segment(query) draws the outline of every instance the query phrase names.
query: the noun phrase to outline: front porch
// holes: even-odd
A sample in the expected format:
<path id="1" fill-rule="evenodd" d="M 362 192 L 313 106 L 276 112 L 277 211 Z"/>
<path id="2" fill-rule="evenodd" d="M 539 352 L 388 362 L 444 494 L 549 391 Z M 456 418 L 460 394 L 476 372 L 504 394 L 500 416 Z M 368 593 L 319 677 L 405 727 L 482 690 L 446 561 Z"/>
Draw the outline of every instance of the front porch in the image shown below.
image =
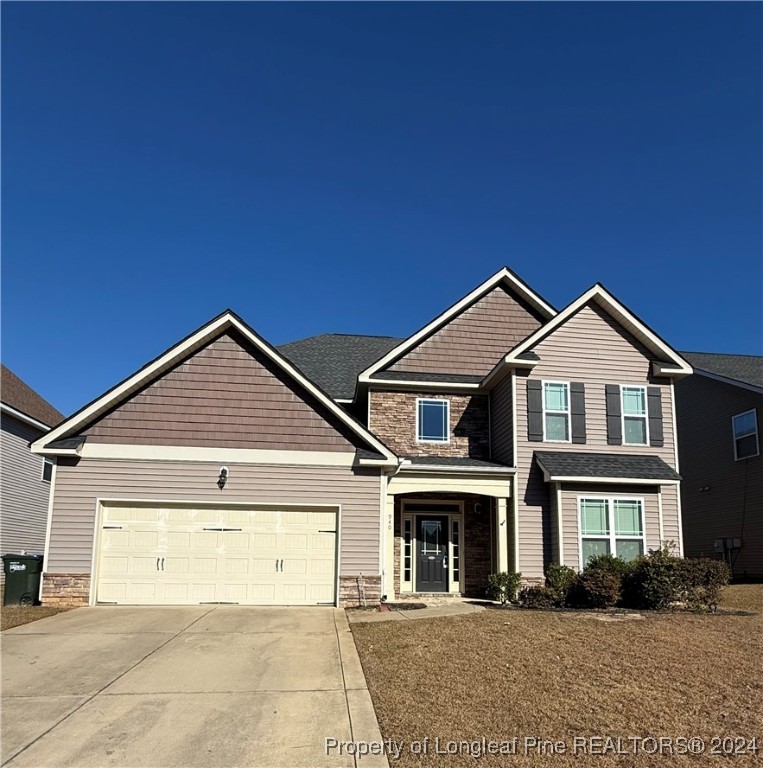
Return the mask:
<path id="1" fill-rule="evenodd" d="M 508 570 L 513 559 L 509 552 L 514 550 L 509 510 L 511 481 L 504 471 L 502 476 L 460 478 L 457 488 L 452 477 L 425 477 L 421 474 L 397 475 L 390 480 L 387 501 L 384 592 L 388 601 L 410 598 L 426 600 L 459 597 L 484 598 L 489 575 L 495 572 Z"/>

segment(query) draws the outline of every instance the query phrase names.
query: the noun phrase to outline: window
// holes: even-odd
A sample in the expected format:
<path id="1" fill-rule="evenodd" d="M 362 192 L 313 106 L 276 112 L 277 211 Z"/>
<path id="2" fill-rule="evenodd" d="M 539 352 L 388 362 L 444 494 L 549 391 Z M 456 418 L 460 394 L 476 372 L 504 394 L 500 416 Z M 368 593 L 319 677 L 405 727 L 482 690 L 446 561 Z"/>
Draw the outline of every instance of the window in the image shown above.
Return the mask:
<path id="1" fill-rule="evenodd" d="M 621 395 L 623 426 L 622 430 L 624 444 L 637 445 L 648 445 L 648 429 L 647 406 L 646 388 L 641 386 L 621 386 Z"/>
<path id="2" fill-rule="evenodd" d="M 579 499 L 581 539 L 581 553 L 583 566 L 594 556 L 612 554 L 626 561 L 632 560 L 644 553 L 643 500 L 630 498 L 591 497 Z"/>
<path id="3" fill-rule="evenodd" d="M 449 442 L 449 400 L 440 400 L 418 399 L 417 404 L 417 440 L 421 442 Z"/>
<path id="4" fill-rule="evenodd" d="M 42 469 L 42 475 L 41 479 L 46 482 L 51 482 L 53 470 L 53 462 L 48 459 L 44 459 Z"/>
<path id="5" fill-rule="evenodd" d="M 569 384 L 564 382 L 543 382 L 543 391 L 544 441 L 570 442 L 570 429 Z"/>
<path id="6" fill-rule="evenodd" d="M 754 457 L 759 455 L 759 448 L 757 424 L 757 413 L 755 408 L 751 410 L 734 416 L 732 420 L 734 443 L 735 460 L 739 460 Z"/>
<path id="7" fill-rule="evenodd" d="M 460 583 L 460 527 L 458 519 L 452 519 L 452 526 L 452 579 L 454 583 Z"/>
<path id="8" fill-rule="evenodd" d="M 403 547 L 403 564 L 404 570 L 403 579 L 406 583 L 411 581 L 412 567 L 412 541 L 411 532 L 412 520 L 409 518 L 405 518 L 403 524 L 404 528 Z"/>

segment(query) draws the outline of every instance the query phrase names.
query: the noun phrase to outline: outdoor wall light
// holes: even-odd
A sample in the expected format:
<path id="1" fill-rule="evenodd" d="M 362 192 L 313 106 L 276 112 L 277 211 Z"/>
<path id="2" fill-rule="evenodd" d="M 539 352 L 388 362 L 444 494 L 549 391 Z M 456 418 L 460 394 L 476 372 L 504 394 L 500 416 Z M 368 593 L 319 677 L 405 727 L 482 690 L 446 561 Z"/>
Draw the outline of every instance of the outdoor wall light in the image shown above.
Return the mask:
<path id="1" fill-rule="evenodd" d="M 227 467 L 223 466 L 220 470 L 219 475 L 217 482 L 218 487 L 222 491 L 226 485 L 229 475 L 229 471 Z"/>

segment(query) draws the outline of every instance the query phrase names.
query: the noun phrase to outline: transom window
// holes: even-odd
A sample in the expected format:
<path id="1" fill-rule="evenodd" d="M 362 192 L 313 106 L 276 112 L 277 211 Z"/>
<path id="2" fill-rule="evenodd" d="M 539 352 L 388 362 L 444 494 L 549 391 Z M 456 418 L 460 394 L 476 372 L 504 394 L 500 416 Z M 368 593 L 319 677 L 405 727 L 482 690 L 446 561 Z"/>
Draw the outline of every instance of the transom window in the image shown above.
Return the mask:
<path id="1" fill-rule="evenodd" d="M 421 442 L 449 442 L 449 401 L 440 399 L 417 399 L 417 416 L 416 420 L 417 440 Z"/>
<path id="2" fill-rule="evenodd" d="M 606 497 L 579 497 L 582 566 L 593 556 L 612 554 L 626 561 L 632 560 L 644 553 L 645 543 L 642 499 Z"/>
<path id="3" fill-rule="evenodd" d="M 621 386 L 621 393 L 623 428 L 623 443 L 633 445 L 648 445 L 648 429 L 647 406 L 646 388 L 642 386 Z"/>
<path id="4" fill-rule="evenodd" d="M 570 411 L 569 384 L 565 382 L 543 382 L 543 406 L 544 440 L 556 442 L 570 442 Z"/>
<path id="5" fill-rule="evenodd" d="M 735 460 L 739 460 L 753 457 L 759 455 L 759 447 L 757 423 L 757 413 L 755 408 L 751 410 L 734 416 L 732 420 L 734 442 Z"/>

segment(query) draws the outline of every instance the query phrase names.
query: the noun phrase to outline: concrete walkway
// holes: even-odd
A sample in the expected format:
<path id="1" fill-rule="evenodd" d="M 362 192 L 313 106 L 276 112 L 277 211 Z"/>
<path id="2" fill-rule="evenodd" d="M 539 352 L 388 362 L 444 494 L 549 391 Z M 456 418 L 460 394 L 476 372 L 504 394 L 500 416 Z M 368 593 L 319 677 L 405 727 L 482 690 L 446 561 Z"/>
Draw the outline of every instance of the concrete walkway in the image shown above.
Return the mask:
<path id="1" fill-rule="evenodd" d="M 427 607 L 414 609 L 382 611 L 375 612 L 371 611 L 355 611 L 351 610 L 347 612 L 350 623 L 359 623 L 385 621 L 401 621 L 434 618 L 468 614 L 484 610 L 486 605 L 464 600 L 450 599 L 448 600 L 427 602 Z"/>
<path id="2" fill-rule="evenodd" d="M 160 767 L 169 766 L 240 766 L 278 768 L 388 765 L 385 757 L 327 754 L 326 740 L 377 742 L 382 738 L 344 610 L 328 608 L 253 608 L 234 606 L 197 606 L 167 608 L 96 607 L 79 609 L 2 632 L 2 764 L 13 766 L 78 766 Z"/>

